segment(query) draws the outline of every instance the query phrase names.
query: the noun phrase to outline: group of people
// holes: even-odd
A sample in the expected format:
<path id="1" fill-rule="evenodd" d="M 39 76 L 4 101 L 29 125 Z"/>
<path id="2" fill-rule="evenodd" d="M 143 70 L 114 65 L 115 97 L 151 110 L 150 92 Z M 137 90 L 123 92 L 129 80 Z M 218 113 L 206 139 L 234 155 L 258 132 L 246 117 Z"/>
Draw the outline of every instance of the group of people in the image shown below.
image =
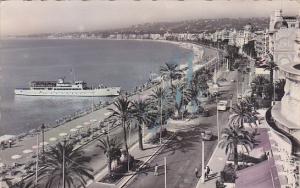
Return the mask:
<path id="1" fill-rule="evenodd" d="M 204 178 L 207 179 L 209 178 L 209 173 L 210 175 L 211 170 L 209 166 L 207 166 L 206 165 L 205 170 Z M 158 176 L 158 167 L 159 167 L 157 163 L 154 167 L 154 176 Z M 198 175 L 199 172 L 197 166 L 195 169 L 195 174 L 196 178 L 200 177 Z"/>
<path id="2" fill-rule="evenodd" d="M 207 166 L 206 165 L 205 170 L 204 178 L 207 179 L 209 178 L 209 173 L 210 175 L 211 170 L 209 166 Z M 195 171 L 195 175 L 197 179 L 198 177 L 198 172 L 199 174 L 198 169 L 196 166 Z"/>
<path id="3" fill-rule="evenodd" d="M 5 149 L 8 144 L 9 149 L 10 148 L 11 148 L 13 144 L 13 142 L 10 138 L 7 142 L 2 141 L 0 144 L 0 147 L 3 151 Z"/>

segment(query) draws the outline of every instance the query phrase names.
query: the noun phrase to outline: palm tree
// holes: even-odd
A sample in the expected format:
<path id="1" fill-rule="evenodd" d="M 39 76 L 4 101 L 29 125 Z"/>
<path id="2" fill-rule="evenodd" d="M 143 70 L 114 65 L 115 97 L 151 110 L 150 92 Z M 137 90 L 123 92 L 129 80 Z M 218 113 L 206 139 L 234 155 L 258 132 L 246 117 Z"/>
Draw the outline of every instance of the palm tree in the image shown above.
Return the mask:
<path id="1" fill-rule="evenodd" d="M 179 105 L 181 110 L 181 106 L 184 106 L 186 110 L 186 106 L 192 99 L 192 92 L 191 87 L 187 87 L 188 85 L 189 84 L 185 82 L 181 82 L 179 83 L 178 83 L 173 87 L 177 89 L 175 90 L 180 93 L 181 99 L 180 97 L 180 104 L 178 103 L 179 101 L 176 99 L 175 104 L 175 108 L 176 106 L 177 104 L 177 108 Z M 174 97 L 177 98 L 178 93 L 176 93 L 176 97 Z"/>
<path id="2" fill-rule="evenodd" d="M 157 116 L 157 114 L 151 106 L 149 102 L 150 101 L 142 100 L 136 100 L 138 101 L 134 101 L 133 104 L 132 116 L 138 123 L 138 128 L 139 142 L 139 146 L 140 150 L 143 150 L 143 144 L 142 125 L 148 125 L 152 122 L 154 122 L 154 120 Z"/>
<path id="3" fill-rule="evenodd" d="M 111 115 L 107 118 L 112 119 L 114 120 L 113 124 L 117 124 L 116 123 L 121 125 L 123 129 L 125 150 L 126 150 L 126 153 L 129 157 L 129 153 L 127 141 L 127 125 L 131 126 L 130 125 L 130 121 L 132 118 L 132 102 L 126 97 L 123 96 L 118 98 L 117 99 L 113 104 L 116 107 L 114 108 L 108 108 L 108 112 L 109 110 L 111 113 Z"/>
<path id="4" fill-rule="evenodd" d="M 74 146 L 71 142 L 66 142 L 63 144 L 59 142 L 54 146 L 50 147 L 49 151 L 45 152 L 45 162 L 41 166 L 39 173 L 39 180 L 46 180 L 45 188 L 60 187 L 77 187 L 79 183 L 81 186 L 86 187 L 86 182 L 87 184 L 86 178 L 95 179 L 91 173 L 94 170 L 86 166 L 86 163 L 90 161 L 90 157 L 86 157 L 81 149 L 74 150 Z M 65 178 L 63 183 L 63 173 Z"/>
<path id="5" fill-rule="evenodd" d="M 285 90 L 284 92 L 285 82 L 286 82 L 285 79 L 279 79 L 279 80 L 275 82 L 275 92 L 277 95 L 277 100 L 282 100 L 280 99 L 284 96 Z"/>
<path id="6" fill-rule="evenodd" d="M 243 127 L 237 126 L 229 126 L 229 128 L 227 128 L 223 129 L 221 139 L 219 143 L 219 147 L 223 149 L 225 148 L 225 150 L 226 154 L 230 153 L 233 154 L 234 158 L 234 164 L 236 170 L 238 166 L 238 148 L 237 150 L 238 145 L 240 145 L 244 148 L 245 148 L 248 153 L 253 147 L 253 142 L 250 135 Z"/>
<path id="7" fill-rule="evenodd" d="M 229 118 L 229 122 L 230 124 L 235 126 L 244 128 L 244 123 L 247 121 L 252 128 L 253 124 L 256 126 L 256 124 L 255 120 L 256 116 L 255 113 L 252 108 L 252 103 L 251 105 L 245 101 L 243 100 L 233 106 L 232 109 L 233 114 L 231 114 Z"/>
<path id="8" fill-rule="evenodd" d="M 178 69 L 178 64 L 166 63 L 164 65 L 160 67 L 160 72 L 161 76 L 165 78 L 170 79 L 170 86 L 173 94 L 173 90 L 172 88 L 173 84 L 172 81 L 176 79 L 181 78 L 182 74 L 182 70 Z"/>
<path id="9" fill-rule="evenodd" d="M 162 126 L 165 122 L 171 115 L 173 113 L 173 109 L 170 104 L 172 103 L 171 98 L 168 93 L 167 90 L 160 87 L 158 87 L 154 89 L 150 95 L 150 104 L 149 104 L 154 111 L 156 111 L 157 114 L 161 114 L 159 115 L 160 117 L 159 122 L 155 122 L 158 123 L 160 126 L 160 134 L 162 134 L 162 130 L 163 128 Z"/>
<path id="10" fill-rule="evenodd" d="M 103 148 L 104 154 L 105 154 L 107 158 L 108 174 L 111 175 L 111 164 L 113 160 L 119 160 L 121 156 L 121 147 L 120 143 L 118 143 L 116 139 L 109 139 L 108 135 L 107 138 L 102 140 L 100 139 L 99 138 L 100 145 L 98 145 L 102 150 Z"/>
<path id="11" fill-rule="evenodd" d="M 171 101 L 171 96 L 170 98 L 169 94 L 166 89 L 165 89 L 161 87 L 157 87 L 153 89 L 151 95 L 150 93 L 150 97 L 151 103 L 149 104 L 156 107 L 160 107 L 161 105 L 163 109 L 165 105 L 166 107 Z"/>
<path id="12" fill-rule="evenodd" d="M 268 58 L 269 60 L 265 66 L 266 66 L 265 69 L 266 70 L 270 71 L 270 76 L 269 74 L 270 78 L 270 83 L 274 84 L 273 83 L 273 72 L 274 70 L 278 70 L 278 68 L 277 63 L 276 65 L 273 59 L 273 55 L 269 53 L 268 54 L 269 57 Z"/>
<path id="13" fill-rule="evenodd" d="M 269 85 L 269 83 L 270 83 L 268 79 L 267 79 L 263 76 L 257 76 L 257 78 L 256 76 L 252 82 L 254 85 L 253 89 L 252 87 L 253 93 L 254 93 L 258 96 L 262 97 L 263 90 L 264 86 Z"/>

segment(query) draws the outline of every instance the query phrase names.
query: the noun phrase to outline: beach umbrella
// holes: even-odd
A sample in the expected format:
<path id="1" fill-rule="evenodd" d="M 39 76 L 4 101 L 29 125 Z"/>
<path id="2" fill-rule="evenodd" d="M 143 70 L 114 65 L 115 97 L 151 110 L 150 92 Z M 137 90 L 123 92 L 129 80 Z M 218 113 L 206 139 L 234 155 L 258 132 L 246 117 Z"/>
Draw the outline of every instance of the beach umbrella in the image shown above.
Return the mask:
<path id="1" fill-rule="evenodd" d="M 71 131 L 69 132 L 77 132 L 79 130 L 75 128 L 73 128 L 69 130 Z"/>
<path id="2" fill-rule="evenodd" d="M 52 137 L 48 139 L 50 140 L 49 141 L 53 142 L 58 140 L 57 139 L 56 137 Z"/>
<path id="3" fill-rule="evenodd" d="M 34 152 L 30 149 L 25 149 L 27 150 L 23 150 L 24 155 L 25 154 L 31 153 Z"/>
<path id="4" fill-rule="evenodd" d="M 76 128 L 79 129 L 83 128 L 83 126 L 81 125 L 77 125 Z"/>
<path id="5" fill-rule="evenodd" d="M 45 145 L 43 146 L 50 144 L 47 142 L 42 142 L 39 144 L 40 146 Z"/>
<path id="6" fill-rule="evenodd" d="M 36 149 L 40 147 L 40 146 L 35 145 L 31 147 L 33 148 L 31 149 Z"/>
<path id="7" fill-rule="evenodd" d="M 61 132 L 63 133 L 59 133 L 59 136 L 64 137 L 68 135 L 67 133 Z"/>
<path id="8" fill-rule="evenodd" d="M 86 126 L 90 125 L 92 123 L 88 122 L 84 122 L 83 124 Z"/>
<path id="9" fill-rule="evenodd" d="M 14 155 L 10 157 L 15 160 L 18 159 L 22 158 L 22 156 L 20 155 Z"/>
<path id="10" fill-rule="evenodd" d="M 92 119 L 89 121 L 93 123 L 97 122 L 97 119 Z"/>

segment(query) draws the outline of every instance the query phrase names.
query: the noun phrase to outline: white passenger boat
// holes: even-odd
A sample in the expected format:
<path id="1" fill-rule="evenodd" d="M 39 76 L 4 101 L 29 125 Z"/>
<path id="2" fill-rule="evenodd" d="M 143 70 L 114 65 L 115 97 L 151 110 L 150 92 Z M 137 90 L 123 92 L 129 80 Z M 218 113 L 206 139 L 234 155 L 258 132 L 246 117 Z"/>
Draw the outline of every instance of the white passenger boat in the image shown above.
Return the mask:
<path id="1" fill-rule="evenodd" d="M 38 96 L 65 96 L 88 97 L 93 97 L 114 96 L 118 96 L 120 93 L 121 88 L 119 87 L 110 87 L 100 86 L 96 88 L 92 88 L 88 87 L 86 83 L 82 81 L 75 81 L 74 83 L 66 82 L 62 79 L 58 79 L 58 81 L 32 81 L 29 88 L 16 88 L 15 91 L 15 95 Z"/>

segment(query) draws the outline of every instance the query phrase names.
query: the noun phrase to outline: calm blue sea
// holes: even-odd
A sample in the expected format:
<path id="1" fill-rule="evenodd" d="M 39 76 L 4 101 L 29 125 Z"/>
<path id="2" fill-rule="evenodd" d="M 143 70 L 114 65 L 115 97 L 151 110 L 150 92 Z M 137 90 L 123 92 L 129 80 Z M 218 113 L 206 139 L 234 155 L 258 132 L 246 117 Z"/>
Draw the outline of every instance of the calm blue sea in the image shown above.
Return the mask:
<path id="1" fill-rule="evenodd" d="M 89 85 L 98 86 L 100 83 L 108 86 L 120 86 L 126 90 L 131 90 L 136 86 L 145 83 L 149 78 L 150 72 L 154 72 L 158 73 L 160 65 L 166 62 L 180 63 L 185 62 L 191 51 L 172 44 L 150 41 L 133 41 L 101 40 L 56 40 L 26 39 L 20 39 L 16 40 L 4 40 L 0 41 L 0 110 L 1 114 L 0 125 L 0 136 L 6 134 L 18 134 L 38 127 L 43 123 L 48 123 L 79 110 L 92 106 L 92 98 L 43 97 L 14 96 L 14 88 L 21 87 L 28 87 L 29 82 L 35 80 L 55 80 L 61 77 L 66 77 L 66 80 L 72 81 L 74 76 L 78 80 L 85 80 Z M 105 98 L 94 98 L 95 103 L 109 99 Z"/>

